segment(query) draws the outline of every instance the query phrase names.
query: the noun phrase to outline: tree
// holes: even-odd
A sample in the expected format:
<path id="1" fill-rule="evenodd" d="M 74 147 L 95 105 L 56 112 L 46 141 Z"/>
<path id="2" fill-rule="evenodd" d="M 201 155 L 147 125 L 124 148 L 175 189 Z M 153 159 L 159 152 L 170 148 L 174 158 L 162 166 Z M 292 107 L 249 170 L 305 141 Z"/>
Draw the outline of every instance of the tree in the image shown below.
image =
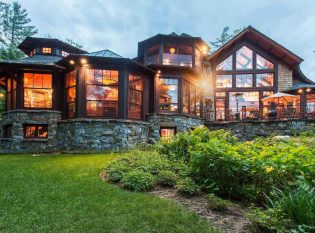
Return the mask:
<path id="1" fill-rule="evenodd" d="M 67 38 L 65 39 L 67 40 L 63 41 L 71 45 L 80 49 L 84 48 L 83 47 L 83 46 L 77 43 L 71 39 Z"/>
<path id="2" fill-rule="evenodd" d="M 17 2 L 9 3 L 1 2 L 0 0 L 0 32 L 1 30 L 0 38 L 1 36 L 0 45 L 1 45 L 0 50 L 0 59 L 9 60 L 16 60 L 21 58 L 25 55 L 16 47 L 27 37 L 32 36 L 36 34 L 38 30 L 33 26 L 29 25 L 31 20 L 28 16 L 26 9 L 22 9 L 22 6 Z"/>
<path id="3" fill-rule="evenodd" d="M 230 28 L 231 27 L 228 26 L 224 27 L 222 32 L 219 37 L 217 37 L 216 36 L 215 41 L 210 42 L 211 46 L 212 44 L 213 52 L 215 51 L 230 40 L 236 35 L 241 32 L 244 28 L 237 29 L 230 33 Z"/>

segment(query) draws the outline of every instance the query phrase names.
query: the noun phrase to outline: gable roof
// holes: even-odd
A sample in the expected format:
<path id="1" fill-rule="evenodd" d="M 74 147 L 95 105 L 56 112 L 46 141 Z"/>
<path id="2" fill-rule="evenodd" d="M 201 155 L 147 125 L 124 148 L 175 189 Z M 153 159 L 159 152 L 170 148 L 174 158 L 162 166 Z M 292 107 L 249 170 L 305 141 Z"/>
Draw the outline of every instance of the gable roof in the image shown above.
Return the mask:
<path id="1" fill-rule="evenodd" d="M 303 59 L 291 51 L 270 38 L 251 26 L 249 26 L 243 30 L 226 43 L 213 53 L 209 56 L 210 60 L 214 59 L 218 56 L 224 51 L 230 48 L 238 41 L 245 38 L 253 42 L 263 49 L 268 51 L 270 53 L 277 58 L 290 66 L 294 66 L 300 64 L 303 60 Z"/>

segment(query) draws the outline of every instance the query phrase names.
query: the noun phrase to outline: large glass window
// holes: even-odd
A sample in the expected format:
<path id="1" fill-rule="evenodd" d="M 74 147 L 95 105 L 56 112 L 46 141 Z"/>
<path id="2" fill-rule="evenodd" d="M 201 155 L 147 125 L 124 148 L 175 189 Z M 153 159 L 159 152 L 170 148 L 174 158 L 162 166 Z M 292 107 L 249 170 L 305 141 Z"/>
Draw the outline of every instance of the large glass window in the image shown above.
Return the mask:
<path id="1" fill-rule="evenodd" d="M 24 107 L 31 108 L 52 108 L 52 75 L 50 74 L 25 73 L 24 73 Z"/>
<path id="2" fill-rule="evenodd" d="M 230 117 L 236 116 L 235 115 L 235 113 L 238 112 L 243 113 L 241 114 L 242 118 L 247 117 L 253 117 L 257 116 L 257 112 L 259 112 L 259 94 L 258 90 L 253 92 L 230 92 L 229 95 L 229 101 Z"/>
<path id="3" fill-rule="evenodd" d="M 163 48 L 163 65 L 183 66 L 188 66 L 192 67 L 192 47 L 188 46 L 180 45 L 181 46 L 169 45 L 164 45 Z"/>
<path id="4" fill-rule="evenodd" d="M 151 47 L 147 49 L 146 56 L 146 63 L 147 65 L 154 64 L 159 64 L 160 62 L 159 63 L 159 58 L 160 46 L 158 45 Z"/>
<path id="5" fill-rule="evenodd" d="M 227 88 L 232 87 L 232 75 L 216 75 L 216 87 L 219 88 Z"/>
<path id="6" fill-rule="evenodd" d="M 252 87 L 253 85 L 253 75 L 251 74 L 238 74 L 240 75 L 236 75 L 236 87 Z"/>
<path id="7" fill-rule="evenodd" d="M 143 81 L 142 77 L 137 76 L 133 75 L 129 75 L 129 82 L 128 87 L 129 85 L 128 102 L 128 118 L 135 119 L 141 119 L 143 100 Z"/>
<path id="8" fill-rule="evenodd" d="M 178 109 L 178 79 L 165 78 L 161 78 L 160 81 L 160 96 L 159 100 L 160 106 L 160 110 L 171 111 L 176 112 Z"/>
<path id="9" fill-rule="evenodd" d="M 274 64 L 269 61 L 263 57 L 258 54 L 256 56 L 256 68 L 259 69 L 274 69 Z"/>
<path id="10" fill-rule="evenodd" d="M 247 47 L 245 46 L 244 46 L 236 52 L 236 69 L 238 70 L 242 70 L 253 69 L 253 51 Z"/>
<path id="11" fill-rule="evenodd" d="M 86 74 L 86 115 L 89 116 L 97 117 L 116 118 L 118 115 L 118 71 L 112 70 L 87 69 Z"/>
<path id="12" fill-rule="evenodd" d="M 193 115 L 200 116 L 200 103 L 201 99 L 200 92 L 199 88 L 197 87 L 193 84 L 187 81 L 184 81 L 183 96 L 183 113 Z"/>
<path id="13" fill-rule="evenodd" d="M 69 118 L 73 118 L 75 114 L 76 108 L 76 71 L 69 72 L 71 73 L 66 74 L 66 93 L 67 111 L 67 117 Z"/>
<path id="14" fill-rule="evenodd" d="M 263 74 L 256 74 L 256 86 L 259 87 L 272 87 L 274 82 L 274 77 L 273 73 L 267 73 Z"/>
<path id="15" fill-rule="evenodd" d="M 232 55 L 230 56 L 218 65 L 217 64 L 216 70 L 221 71 L 219 70 L 224 71 L 228 71 L 233 69 L 233 57 Z"/>

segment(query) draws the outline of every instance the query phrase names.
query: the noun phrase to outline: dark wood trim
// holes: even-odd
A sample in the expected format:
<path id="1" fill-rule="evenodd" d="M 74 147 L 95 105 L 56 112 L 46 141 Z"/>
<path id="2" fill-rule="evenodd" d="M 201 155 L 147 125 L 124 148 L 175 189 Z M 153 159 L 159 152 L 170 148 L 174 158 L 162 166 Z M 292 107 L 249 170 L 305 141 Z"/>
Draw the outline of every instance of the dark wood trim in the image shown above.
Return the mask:
<path id="1" fill-rule="evenodd" d="M 128 91 L 129 93 L 128 85 L 128 81 L 129 73 L 128 71 L 124 69 L 119 71 L 118 88 L 118 118 L 121 119 L 127 119 L 128 100 Z"/>
<path id="2" fill-rule="evenodd" d="M 76 117 L 78 118 L 82 118 L 86 117 L 86 90 L 85 79 L 86 71 L 85 67 L 80 66 L 82 67 L 77 67 L 77 91 L 76 95 L 77 99 L 76 104 Z"/>

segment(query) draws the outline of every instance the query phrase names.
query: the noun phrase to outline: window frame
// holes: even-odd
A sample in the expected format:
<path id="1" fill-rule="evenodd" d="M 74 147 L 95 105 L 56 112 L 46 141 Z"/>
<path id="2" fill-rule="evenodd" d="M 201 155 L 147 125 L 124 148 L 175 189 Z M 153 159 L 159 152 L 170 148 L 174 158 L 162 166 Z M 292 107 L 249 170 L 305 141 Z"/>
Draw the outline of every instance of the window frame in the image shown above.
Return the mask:
<path id="1" fill-rule="evenodd" d="M 6 81 L 7 86 L 6 87 L 5 107 L 6 111 L 8 111 L 13 110 L 17 108 L 17 97 L 16 99 L 17 93 L 17 82 L 15 78 L 13 77 L 8 77 Z M 8 87 L 10 87 L 10 90 L 8 90 Z M 11 106 L 8 106 L 9 105 Z"/>
<path id="2" fill-rule="evenodd" d="M 52 54 L 53 49 L 50 47 L 42 47 L 41 50 L 42 54 Z"/>
<path id="3" fill-rule="evenodd" d="M 66 117 L 69 119 L 75 118 L 76 117 L 77 107 L 77 73 L 78 71 L 76 69 L 70 72 L 66 73 L 65 80 L 65 87 L 66 93 L 65 97 L 66 109 Z M 68 101 L 68 94 L 70 90 L 70 89 L 74 88 L 74 90 L 75 96 L 73 101 Z M 74 105 L 74 110 L 72 118 L 69 114 L 70 105 Z M 72 72 L 74 76 L 74 83 L 70 84 L 71 76 Z M 69 81 L 67 80 L 68 78 L 69 80 Z M 69 86 L 68 84 L 69 82 Z"/>
<path id="4" fill-rule="evenodd" d="M 44 139 L 42 140 L 48 139 L 48 124 L 24 124 L 23 127 L 23 138 L 26 139 Z M 27 136 L 27 127 L 35 127 L 35 134 L 37 134 L 33 137 Z M 39 127 L 44 127 L 46 132 L 47 133 L 45 137 L 40 137 L 39 134 Z"/>
<path id="5" fill-rule="evenodd" d="M 53 73 L 49 72 L 39 72 L 31 70 L 30 71 L 24 72 L 22 75 L 22 80 L 23 98 L 23 108 L 26 109 L 47 110 L 50 110 L 54 108 L 54 77 Z M 26 89 L 30 89 L 47 90 L 51 90 L 51 95 L 52 93 L 51 100 L 51 107 L 26 107 L 25 104 L 25 91 Z M 25 87 L 24 78 L 24 76 L 26 73 L 31 74 L 48 75 L 46 74 L 51 75 L 51 88 L 47 88 L 41 87 L 43 88 L 31 87 Z"/>
<path id="6" fill-rule="evenodd" d="M 3 137 L 6 138 L 12 138 L 13 134 L 12 136 L 12 124 L 5 124 L 7 125 L 3 125 Z"/>
<path id="7" fill-rule="evenodd" d="M 165 126 L 160 126 L 159 132 L 160 138 L 161 140 L 165 140 L 169 141 L 171 139 L 169 138 L 166 139 L 166 138 L 163 139 L 161 134 L 163 129 L 172 130 L 170 129 L 174 130 L 174 135 L 173 135 L 174 137 L 177 133 L 177 127 L 175 126 L 167 126 L 163 127 Z"/>
<path id="8" fill-rule="evenodd" d="M 128 96 L 127 113 L 127 118 L 129 119 L 138 120 L 142 120 L 143 118 L 143 105 L 144 99 L 143 100 L 144 89 L 144 79 L 141 75 L 137 75 L 133 74 L 130 73 L 128 77 Z M 140 114 L 139 118 L 130 117 L 129 111 L 129 107 L 132 105 L 138 107 L 140 107 Z M 138 78 L 137 82 L 138 81 L 140 80 L 141 84 L 141 90 L 134 88 L 133 89 L 130 85 L 130 79 L 131 77 L 136 78 L 134 77 Z M 133 92 L 137 93 L 141 95 L 140 102 L 141 100 L 141 104 L 139 104 L 131 102 L 131 93 Z"/>
<path id="9" fill-rule="evenodd" d="M 181 87 L 180 77 L 176 76 L 161 76 L 159 79 L 159 84 L 158 101 L 158 112 L 167 113 L 179 113 L 180 109 L 180 85 Z M 161 98 L 161 79 L 166 79 L 177 80 L 177 102 L 175 103 L 169 103 L 171 104 L 175 104 L 177 105 L 177 109 L 176 111 L 166 110 L 161 109 L 160 96 Z M 172 85 L 171 83 L 170 85 Z"/>
<path id="10" fill-rule="evenodd" d="M 198 85 L 197 85 L 192 82 L 185 79 L 183 79 L 182 84 L 183 82 L 182 93 L 182 113 L 185 115 L 197 117 L 200 117 L 201 115 L 201 93 L 199 88 Z M 185 104 L 184 103 L 184 98 L 187 98 L 188 96 L 187 103 L 187 108 L 188 112 L 184 111 Z M 191 104 L 192 98 L 192 87 L 194 91 L 193 95 L 194 97 L 194 105 Z M 199 110 L 198 107 L 198 101 L 199 103 Z M 193 112 L 192 109 L 192 105 L 193 107 Z M 188 91 L 187 92 L 187 93 L 184 92 Z"/>

